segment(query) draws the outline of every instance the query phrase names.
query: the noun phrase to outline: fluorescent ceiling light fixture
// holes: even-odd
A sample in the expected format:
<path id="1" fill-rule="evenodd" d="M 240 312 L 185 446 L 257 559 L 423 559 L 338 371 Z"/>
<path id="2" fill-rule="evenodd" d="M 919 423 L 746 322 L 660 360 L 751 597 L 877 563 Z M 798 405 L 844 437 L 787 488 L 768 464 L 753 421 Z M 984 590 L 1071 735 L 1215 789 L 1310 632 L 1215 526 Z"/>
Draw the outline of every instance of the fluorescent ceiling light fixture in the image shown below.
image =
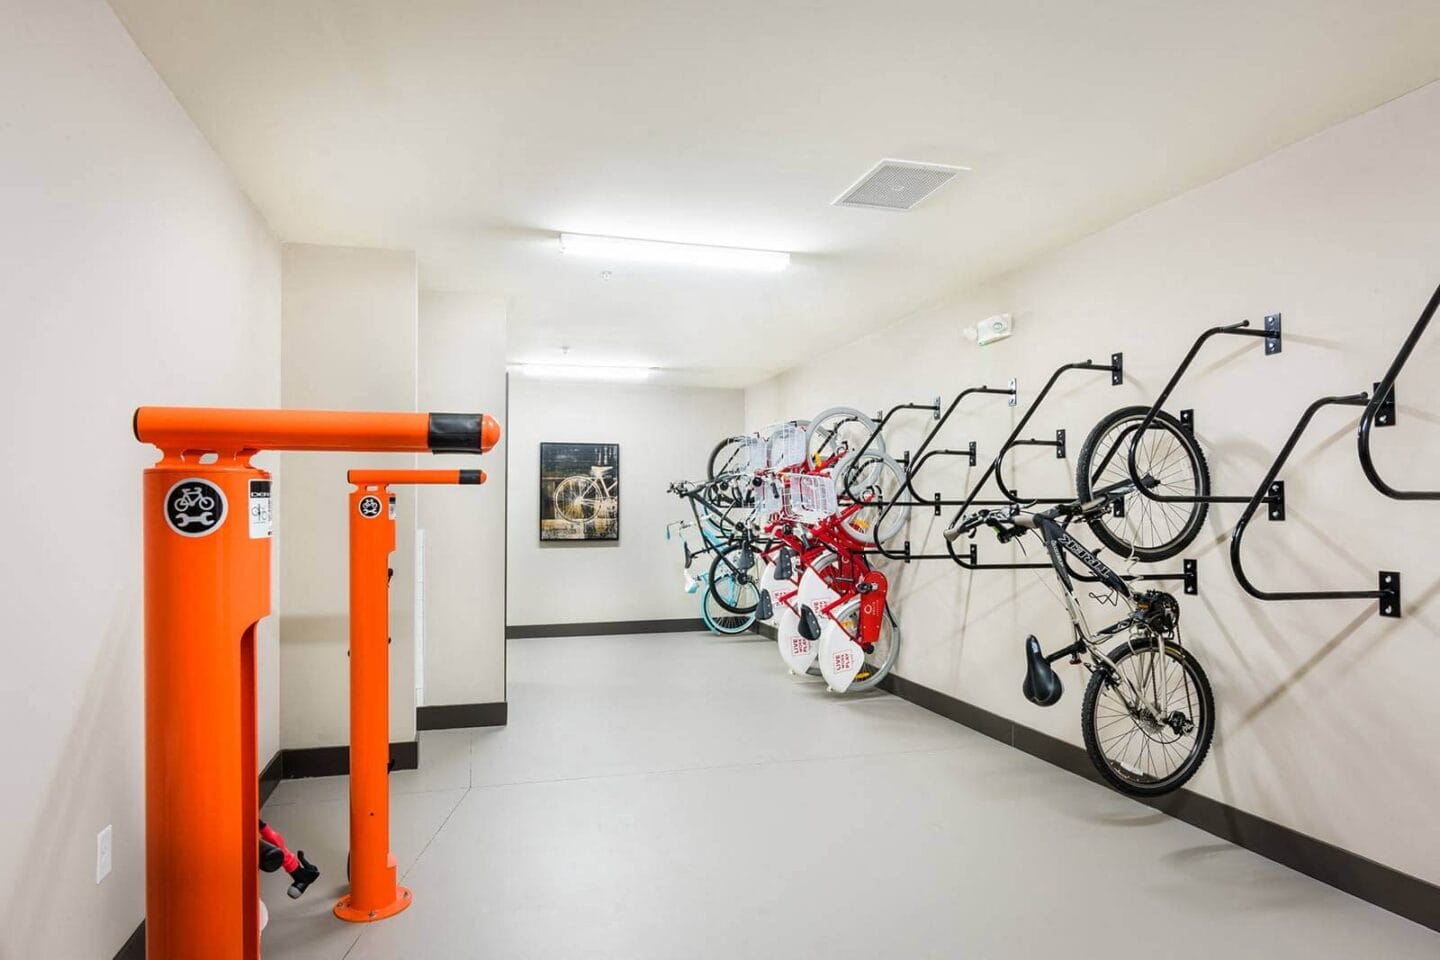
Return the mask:
<path id="1" fill-rule="evenodd" d="M 542 379 L 598 380 L 632 382 L 645 380 L 657 373 L 654 367 L 602 366 L 571 364 L 522 363 L 513 365 L 511 369 L 525 376 Z"/>
<path id="2" fill-rule="evenodd" d="M 660 263 L 773 272 L 783 271 L 790 263 L 790 253 L 784 252 L 576 234 L 562 233 L 559 239 L 562 252 L 572 255 L 614 261 Z"/>

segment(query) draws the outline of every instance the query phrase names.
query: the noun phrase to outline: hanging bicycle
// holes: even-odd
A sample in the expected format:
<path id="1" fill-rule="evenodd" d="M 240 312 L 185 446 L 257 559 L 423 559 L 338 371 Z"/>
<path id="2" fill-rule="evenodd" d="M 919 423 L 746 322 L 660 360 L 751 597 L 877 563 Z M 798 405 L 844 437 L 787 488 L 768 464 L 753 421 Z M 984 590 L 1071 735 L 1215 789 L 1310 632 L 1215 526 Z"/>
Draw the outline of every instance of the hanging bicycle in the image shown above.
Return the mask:
<path id="1" fill-rule="evenodd" d="M 1177 790 L 1199 770 L 1214 734 L 1214 701 L 1209 681 L 1196 658 L 1181 643 L 1178 603 L 1172 595 L 1158 590 L 1135 591 L 1127 579 L 1102 562 L 1069 534 L 1068 527 L 1077 520 L 1093 524 L 1135 493 L 1129 480 L 1092 491 L 1093 496 L 1036 512 L 1018 504 L 969 514 L 944 532 L 949 542 L 989 525 L 1003 543 L 1034 531 L 1044 545 L 1071 622 L 1073 643 L 1047 655 L 1034 635 L 1026 638 L 1027 670 L 1021 692 L 1038 706 L 1052 706 L 1060 700 L 1064 686 L 1051 664 L 1063 658 L 1090 671 L 1082 705 L 1081 722 L 1085 749 L 1102 778 L 1123 792 L 1145 798 Z M 1099 630 L 1091 629 L 1080 606 L 1066 558 L 1077 558 L 1129 611 L 1125 617 Z M 1107 652 L 1101 644 L 1123 633 L 1129 636 Z"/>

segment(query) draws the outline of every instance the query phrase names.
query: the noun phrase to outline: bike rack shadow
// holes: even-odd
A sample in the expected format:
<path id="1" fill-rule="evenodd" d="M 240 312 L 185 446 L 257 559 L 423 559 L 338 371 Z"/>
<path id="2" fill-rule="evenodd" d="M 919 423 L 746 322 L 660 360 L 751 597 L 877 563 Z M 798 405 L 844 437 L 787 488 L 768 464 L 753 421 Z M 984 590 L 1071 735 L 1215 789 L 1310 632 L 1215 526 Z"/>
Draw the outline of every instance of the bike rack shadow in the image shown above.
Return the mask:
<path id="1" fill-rule="evenodd" d="M 1263 601 L 1280 601 L 1346 599 L 1375 599 L 1380 617 L 1398 618 L 1403 615 L 1400 572 L 1379 570 L 1377 589 L 1286 591 L 1268 591 L 1255 586 L 1243 568 L 1242 543 L 1248 524 L 1266 493 L 1279 483 L 1277 478 L 1314 416 L 1326 406 L 1363 407 L 1357 437 L 1358 457 L 1367 479 L 1382 495 L 1399 500 L 1440 500 L 1440 491 L 1413 491 L 1394 488 L 1381 478 L 1374 464 L 1370 447 L 1372 427 L 1389 427 L 1396 423 L 1393 386 L 1440 304 L 1440 288 L 1437 288 L 1404 341 L 1390 366 L 1371 394 L 1363 392 L 1348 395 L 1323 397 L 1313 402 L 1304 412 L 1244 511 L 1231 536 L 1230 555 L 1232 570 L 1241 587 L 1251 596 Z"/>

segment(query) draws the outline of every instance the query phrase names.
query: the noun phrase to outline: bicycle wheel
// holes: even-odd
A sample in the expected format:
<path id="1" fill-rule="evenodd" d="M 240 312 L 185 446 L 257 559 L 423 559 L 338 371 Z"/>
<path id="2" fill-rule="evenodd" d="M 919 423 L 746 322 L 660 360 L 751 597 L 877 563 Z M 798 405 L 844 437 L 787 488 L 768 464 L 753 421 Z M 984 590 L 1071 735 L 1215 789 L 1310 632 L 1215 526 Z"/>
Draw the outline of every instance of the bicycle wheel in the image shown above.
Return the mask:
<path id="1" fill-rule="evenodd" d="M 702 616 L 713 631 L 723 635 L 733 635 L 745 632 L 754 624 L 759 600 L 759 588 L 755 582 L 727 577 L 715 584 L 715 590 L 707 589 L 702 599 Z M 750 613 L 737 613 L 718 602 L 719 595 L 725 597 L 729 607 L 750 606 Z"/>
<path id="2" fill-rule="evenodd" d="M 903 528 L 908 517 L 909 506 L 897 506 L 885 513 L 884 505 L 904 491 L 906 476 L 899 463 L 883 452 L 865 451 L 862 455 L 858 450 L 843 459 L 833 471 L 837 492 L 842 497 L 841 508 L 843 514 L 848 499 L 866 504 L 840 522 L 842 528 L 859 542 L 868 546 L 874 539 L 883 544 Z"/>
<path id="3" fill-rule="evenodd" d="M 1102 777 L 1122 793 L 1149 798 L 1175 790 L 1192 777 L 1205 758 L 1214 734 L 1214 702 L 1210 684 L 1198 661 L 1178 644 L 1149 637 L 1129 641 L 1109 651 L 1113 669 L 1101 662 L 1089 680 L 1083 700 L 1081 721 L 1086 750 Z M 1143 698 L 1134 710 L 1128 705 L 1129 687 L 1119 678 L 1127 678 Z"/>
<path id="4" fill-rule="evenodd" d="M 827 619 L 819 646 L 820 672 L 833 692 L 842 693 L 871 689 L 881 682 L 890 671 L 898 655 L 900 644 L 900 627 L 887 604 L 876 641 L 868 652 L 854 642 L 859 633 L 859 603 L 846 603 L 836 615 L 836 619 Z M 857 672 L 847 681 L 848 671 L 838 677 L 832 673 L 832 652 L 840 647 L 863 657 Z"/>
<path id="5" fill-rule="evenodd" d="M 876 431 L 876 423 L 861 411 L 848 407 L 833 407 L 823 411 L 811 421 L 806 437 L 806 449 L 808 462 L 813 465 L 861 448 Z M 868 451 L 885 453 L 883 437 L 876 436 Z"/>
<path id="6" fill-rule="evenodd" d="M 1173 557 L 1188 546 L 1202 530 L 1209 504 L 1155 501 L 1135 489 L 1123 499 L 1123 515 L 1106 514 L 1089 522 L 1098 541 L 1121 556 L 1151 563 Z M 1161 410 L 1139 439 L 1136 449 L 1137 476 L 1153 483 L 1149 490 L 1158 495 L 1187 497 L 1208 496 L 1210 489 L 1208 466 L 1197 440 L 1172 416 Z M 1149 408 L 1134 406 L 1116 410 L 1096 424 L 1085 441 L 1077 461 L 1077 491 L 1081 500 L 1089 499 L 1095 490 L 1130 479 L 1128 463 L 1130 449 Z"/>
<path id="7" fill-rule="evenodd" d="M 754 613 L 759 603 L 758 583 L 762 572 L 758 569 L 760 560 L 758 551 L 744 542 L 735 542 L 719 549 L 711 566 L 709 587 L 707 593 L 722 608 L 734 614 L 749 615 Z M 722 583 L 733 584 L 733 589 L 727 587 L 723 592 L 719 588 Z"/>
<path id="8" fill-rule="evenodd" d="M 713 449 L 708 460 L 707 471 L 708 479 L 712 481 L 729 474 L 748 472 L 753 468 L 750 462 L 750 448 L 751 438 L 747 435 L 738 435 L 725 438 Z"/>
<path id="9" fill-rule="evenodd" d="M 556 487 L 552 497 L 556 515 L 561 518 L 574 523 L 584 523 L 596 518 L 598 500 L 603 492 L 593 478 L 582 476 L 572 476 L 564 478 Z"/>

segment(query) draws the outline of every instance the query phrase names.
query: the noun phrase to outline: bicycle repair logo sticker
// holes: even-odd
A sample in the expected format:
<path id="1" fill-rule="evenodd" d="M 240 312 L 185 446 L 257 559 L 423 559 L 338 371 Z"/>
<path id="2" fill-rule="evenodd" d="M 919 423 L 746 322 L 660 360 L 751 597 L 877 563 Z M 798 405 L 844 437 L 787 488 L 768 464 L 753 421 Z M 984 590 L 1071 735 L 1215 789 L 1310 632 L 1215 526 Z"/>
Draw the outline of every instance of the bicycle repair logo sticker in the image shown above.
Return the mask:
<path id="1" fill-rule="evenodd" d="M 227 503 L 224 493 L 214 484 L 198 478 L 189 478 L 177 482 L 170 489 L 165 497 L 164 508 L 167 522 L 173 531 L 184 537 L 197 538 L 211 534 L 223 524 L 227 513 Z"/>
<path id="2" fill-rule="evenodd" d="M 379 516 L 382 510 L 382 504 L 379 498 L 373 495 L 367 495 L 360 500 L 358 506 L 358 511 L 361 516 L 368 519 L 372 519 Z"/>

